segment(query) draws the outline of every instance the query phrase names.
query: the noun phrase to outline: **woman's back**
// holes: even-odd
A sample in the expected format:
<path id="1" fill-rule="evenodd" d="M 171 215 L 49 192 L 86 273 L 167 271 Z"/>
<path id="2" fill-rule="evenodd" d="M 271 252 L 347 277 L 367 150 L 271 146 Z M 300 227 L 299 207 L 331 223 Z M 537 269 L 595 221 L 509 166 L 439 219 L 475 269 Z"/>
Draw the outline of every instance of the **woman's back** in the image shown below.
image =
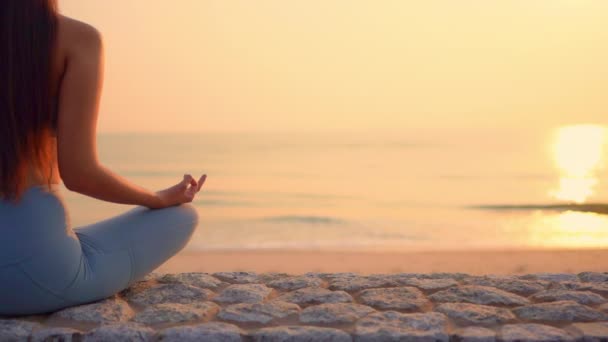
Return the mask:
<path id="1" fill-rule="evenodd" d="M 50 66 L 50 86 L 54 101 L 58 103 L 61 89 L 61 82 L 66 71 L 66 66 L 71 63 L 83 63 L 77 59 L 90 55 L 98 53 L 101 48 L 101 36 L 97 30 L 91 26 L 87 24 L 65 16 L 59 15 L 58 20 L 55 48 L 53 54 L 53 62 Z M 48 164 L 39 166 L 29 161 L 27 167 L 27 174 L 26 189 L 32 186 L 38 185 L 42 185 L 46 183 L 45 175 L 52 174 L 51 183 L 60 183 L 60 177 L 57 156 L 57 132 L 53 132 L 53 134 L 45 137 L 45 146 L 47 146 L 51 157 Z"/>

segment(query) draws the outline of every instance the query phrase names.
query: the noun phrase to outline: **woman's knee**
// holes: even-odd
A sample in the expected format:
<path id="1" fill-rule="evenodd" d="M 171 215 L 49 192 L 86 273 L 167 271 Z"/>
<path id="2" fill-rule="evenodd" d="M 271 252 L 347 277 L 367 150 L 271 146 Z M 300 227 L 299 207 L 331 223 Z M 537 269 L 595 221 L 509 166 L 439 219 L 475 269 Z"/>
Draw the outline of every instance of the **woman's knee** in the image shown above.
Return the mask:
<path id="1" fill-rule="evenodd" d="M 198 225 L 199 221 L 199 215 L 197 210 L 194 205 L 187 203 L 176 206 L 165 208 L 171 211 L 172 219 L 175 225 L 182 229 L 189 231 L 189 235 L 195 230 Z"/>

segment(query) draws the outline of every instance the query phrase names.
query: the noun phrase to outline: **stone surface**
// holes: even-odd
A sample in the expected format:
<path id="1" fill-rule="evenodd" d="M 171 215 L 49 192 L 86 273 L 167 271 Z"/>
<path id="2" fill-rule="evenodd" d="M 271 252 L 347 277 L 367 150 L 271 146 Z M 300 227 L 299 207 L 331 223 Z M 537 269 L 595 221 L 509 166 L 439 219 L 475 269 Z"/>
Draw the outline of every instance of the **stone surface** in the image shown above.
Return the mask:
<path id="1" fill-rule="evenodd" d="M 0 319 L 0 341 L 22 341 L 27 340 L 33 330 L 40 327 L 40 324 L 34 322 L 18 320 L 19 319 Z"/>
<path id="2" fill-rule="evenodd" d="M 580 304 L 590 305 L 594 305 L 606 303 L 606 301 L 603 297 L 597 294 L 587 291 L 556 290 L 547 290 L 535 294 L 530 297 L 531 300 L 542 302 L 548 302 L 570 300 L 574 301 Z"/>
<path id="3" fill-rule="evenodd" d="M 410 273 L 361 275 L 353 273 L 323 273 L 313 272 L 297 275 L 281 273 L 223 272 L 212 274 L 193 272 L 180 274 L 151 274 L 112 297 L 47 314 L 0 317 L 0 341 L 257 341 L 459 341 L 608 341 L 608 273 L 586 272 L 575 274 L 484 275 L 475 276 L 459 273 Z"/>
<path id="4" fill-rule="evenodd" d="M 574 341 L 574 338 L 570 334 L 563 330 L 555 327 L 539 324 L 509 324 L 502 327 L 500 331 L 500 340 L 506 342 L 512 342 L 527 341 L 531 342 L 567 341 Z"/>
<path id="5" fill-rule="evenodd" d="M 386 311 L 372 314 L 365 317 L 358 321 L 355 327 L 354 337 L 356 341 L 366 342 L 381 341 L 448 341 L 449 337 L 447 331 L 447 318 L 442 314 L 434 312 L 430 313 L 421 313 L 405 314 L 394 311 Z"/>
<path id="6" fill-rule="evenodd" d="M 520 319 L 532 321 L 551 322 L 573 322 L 596 321 L 608 319 L 604 313 L 603 313 L 572 301 L 557 301 L 559 302 L 554 302 L 534 304 L 516 308 L 512 310 Z"/>
<path id="7" fill-rule="evenodd" d="M 221 322 L 209 322 L 200 324 L 181 326 L 164 329 L 158 333 L 158 340 L 163 341 L 188 342 L 192 341 L 219 342 L 241 342 L 243 331 L 235 325 Z"/>
<path id="8" fill-rule="evenodd" d="M 380 288 L 396 286 L 399 284 L 394 280 L 389 278 L 381 275 L 373 276 L 362 276 L 356 275 L 354 276 L 348 275 L 332 279 L 329 285 L 329 289 L 334 290 L 339 290 L 351 292 L 356 291 L 373 288 Z"/>
<path id="9" fill-rule="evenodd" d="M 465 325 L 480 325 L 484 326 L 502 324 L 513 321 L 516 319 L 512 312 L 508 309 L 476 304 L 464 303 L 443 303 L 435 308 L 435 310 L 446 315 L 458 323 Z"/>
<path id="10" fill-rule="evenodd" d="M 447 278 L 429 279 L 412 277 L 409 277 L 398 280 L 399 285 L 412 286 L 418 288 L 426 292 L 432 292 L 449 288 L 450 287 L 457 286 L 458 282 L 455 279 Z"/>
<path id="11" fill-rule="evenodd" d="M 486 286 L 466 285 L 465 286 L 453 287 L 435 293 L 428 297 L 435 302 L 466 302 L 475 304 L 490 305 L 498 305 L 511 306 L 524 305 L 529 303 L 529 300 L 521 296 L 491 287 Z"/>
<path id="12" fill-rule="evenodd" d="M 574 290 L 579 291 L 589 291 L 600 295 L 605 297 L 608 296 L 608 283 L 588 282 L 562 282 L 560 283 L 554 283 L 550 289 Z"/>
<path id="13" fill-rule="evenodd" d="M 263 284 L 234 284 L 225 288 L 218 296 L 214 298 L 214 301 L 224 303 L 251 303 L 260 302 L 266 299 L 271 293 L 272 289 Z"/>
<path id="14" fill-rule="evenodd" d="M 576 323 L 572 324 L 572 327 L 578 337 L 580 337 L 586 341 L 608 341 L 608 322 L 593 322 L 591 323 Z"/>
<path id="15" fill-rule="evenodd" d="M 398 287 L 396 288 L 386 288 L 370 289 L 362 291 L 360 295 L 360 299 L 361 303 L 365 304 L 378 309 L 387 310 L 396 310 L 415 311 L 420 310 L 431 304 L 421 291 L 413 287 Z"/>
<path id="16" fill-rule="evenodd" d="M 583 282 L 593 282 L 604 283 L 608 282 L 608 272 L 582 272 L 578 274 L 579 279 Z"/>
<path id="17" fill-rule="evenodd" d="M 219 310 L 219 306 L 212 302 L 199 302 L 191 304 L 165 303 L 155 304 L 147 307 L 143 310 L 137 313 L 133 319 L 136 322 L 148 325 L 153 325 L 167 323 L 177 323 L 203 320 L 207 320 L 215 315 Z"/>
<path id="18" fill-rule="evenodd" d="M 550 273 L 536 273 L 534 274 L 529 274 L 520 276 L 521 279 L 537 280 L 541 280 L 553 282 L 574 281 L 579 281 L 578 275 L 572 274 Z"/>
<path id="19" fill-rule="evenodd" d="M 58 318 L 81 322 L 100 323 L 110 323 L 127 321 L 133 317 L 135 313 L 131 307 L 122 299 L 116 296 L 96 302 L 81 305 L 68 308 L 58 311 L 51 316 L 51 318 Z"/>
<path id="20" fill-rule="evenodd" d="M 242 303 L 229 305 L 221 310 L 218 315 L 218 318 L 227 321 L 233 322 L 266 324 L 289 316 L 296 315 L 301 311 L 300 307 L 296 304 L 276 300 L 264 303 Z"/>
<path id="21" fill-rule="evenodd" d="M 73 342 L 80 341 L 82 338 L 82 332 L 78 330 L 70 328 L 60 327 L 51 327 L 37 330 L 32 333 L 30 338 L 30 342 L 45 342 L 50 341 Z"/>
<path id="22" fill-rule="evenodd" d="M 155 333 L 153 329 L 134 323 L 118 323 L 120 324 L 105 325 L 92 329 L 84 335 L 83 342 L 104 342 L 108 341 L 115 342 L 136 342 L 151 341 Z"/>
<path id="23" fill-rule="evenodd" d="M 346 292 L 342 291 L 333 291 L 323 288 L 318 288 L 310 287 L 289 292 L 282 295 L 276 299 L 301 305 L 309 305 L 326 303 L 353 302 L 352 296 Z"/>
<path id="24" fill-rule="evenodd" d="M 260 281 L 257 273 L 253 272 L 217 272 L 212 274 L 213 276 L 223 281 L 234 284 L 238 284 L 259 283 Z"/>
<path id="25" fill-rule="evenodd" d="M 345 332 L 338 329 L 321 327 L 307 326 L 282 326 L 259 329 L 251 334 L 253 341 L 268 342 L 311 342 L 315 341 L 324 342 L 348 342 L 352 341 L 350 335 Z"/>
<path id="26" fill-rule="evenodd" d="M 449 279 L 462 280 L 470 276 L 469 274 L 456 272 L 457 273 L 437 272 L 435 273 L 431 273 L 427 275 L 423 276 L 430 279 Z"/>
<path id="27" fill-rule="evenodd" d="M 496 341 L 496 334 L 494 331 L 487 328 L 471 326 L 472 327 L 459 328 L 454 331 L 451 335 L 451 341 L 464 342 L 492 342 Z"/>
<path id="28" fill-rule="evenodd" d="M 197 287 L 210 289 L 215 290 L 222 286 L 227 284 L 218 279 L 206 273 L 198 272 L 190 272 L 192 273 L 167 274 L 159 278 L 158 281 L 162 283 L 181 283 Z"/>
<path id="29" fill-rule="evenodd" d="M 125 296 L 128 301 L 139 305 L 150 305 L 164 303 L 176 303 L 187 304 L 194 301 L 203 301 L 214 297 L 215 293 L 210 290 L 197 287 L 185 284 L 176 283 L 174 284 L 160 284 L 146 288 L 140 291 L 130 292 Z"/>
<path id="30" fill-rule="evenodd" d="M 370 307 L 365 305 L 350 303 L 328 303 L 308 307 L 301 312 L 299 318 L 300 322 L 307 324 L 336 324 L 353 323 L 362 317 L 377 311 Z"/>
<path id="31" fill-rule="evenodd" d="M 307 287 L 318 287 L 323 286 L 324 282 L 321 278 L 313 276 L 291 276 L 281 278 L 268 282 L 268 286 L 279 290 L 286 291 L 290 291 L 299 289 Z"/>
<path id="32" fill-rule="evenodd" d="M 164 274 L 156 272 L 150 272 L 152 273 L 147 274 L 140 280 L 138 281 L 140 282 L 159 281 L 157 280 L 166 274 Z"/>
<path id="33" fill-rule="evenodd" d="M 522 296 L 528 296 L 541 291 L 545 289 L 548 284 L 548 281 L 538 280 L 531 280 L 521 279 L 511 276 L 483 276 L 481 277 L 471 277 L 463 280 L 463 284 L 494 287 L 508 292 L 518 294 Z"/>

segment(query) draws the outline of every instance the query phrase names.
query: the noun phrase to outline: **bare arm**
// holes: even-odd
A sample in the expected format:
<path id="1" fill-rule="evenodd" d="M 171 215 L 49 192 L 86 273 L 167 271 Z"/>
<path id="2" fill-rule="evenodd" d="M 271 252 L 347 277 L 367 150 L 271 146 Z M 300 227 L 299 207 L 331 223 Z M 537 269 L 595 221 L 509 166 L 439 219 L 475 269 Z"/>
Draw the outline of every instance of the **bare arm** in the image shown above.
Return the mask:
<path id="1" fill-rule="evenodd" d="M 103 79 L 103 46 L 100 34 L 94 28 L 81 23 L 77 24 L 68 23 L 69 27 L 63 31 L 69 41 L 66 51 L 67 60 L 59 96 L 58 131 L 58 161 L 60 174 L 67 189 L 95 198 L 115 203 L 141 205 L 151 208 L 159 208 L 191 201 L 202 185 L 197 183 L 190 175 L 185 175 L 183 180 L 175 186 L 170 196 L 165 196 L 169 189 L 159 192 L 152 192 L 132 183 L 103 166 L 98 159 L 96 143 L 96 130 Z M 175 195 L 176 190 L 182 190 L 186 197 L 177 199 Z"/>

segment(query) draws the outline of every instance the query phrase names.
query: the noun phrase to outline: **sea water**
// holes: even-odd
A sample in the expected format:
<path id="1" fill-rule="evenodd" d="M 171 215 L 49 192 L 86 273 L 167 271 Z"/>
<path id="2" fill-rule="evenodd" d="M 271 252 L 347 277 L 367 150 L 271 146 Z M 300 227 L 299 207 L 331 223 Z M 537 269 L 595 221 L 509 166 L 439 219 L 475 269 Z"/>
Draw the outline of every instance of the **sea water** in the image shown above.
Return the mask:
<path id="1" fill-rule="evenodd" d="M 550 129 L 488 128 L 450 129 L 434 128 L 394 132 L 214 132 L 190 133 L 107 133 L 98 135 L 98 150 L 103 164 L 134 183 L 152 190 L 159 190 L 179 182 L 185 172 L 197 178 L 204 172 L 209 177 L 194 203 L 200 214 L 200 226 L 186 249 L 193 250 L 244 249 L 311 249 L 397 251 L 517 248 L 595 248 L 608 246 L 608 217 L 600 214 L 567 210 L 552 210 L 544 205 L 573 202 L 556 198 L 555 194 L 565 176 L 553 152 L 555 131 Z M 120 214 L 132 207 L 99 201 L 63 189 L 72 225 L 78 227 Z M 590 173 L 594 180 L 584 201 L 601 203 L 608 199 L 607 180 L 599 164 Z M 538 206 L 525 209 L 519 206 L 530 204 Z"/>

